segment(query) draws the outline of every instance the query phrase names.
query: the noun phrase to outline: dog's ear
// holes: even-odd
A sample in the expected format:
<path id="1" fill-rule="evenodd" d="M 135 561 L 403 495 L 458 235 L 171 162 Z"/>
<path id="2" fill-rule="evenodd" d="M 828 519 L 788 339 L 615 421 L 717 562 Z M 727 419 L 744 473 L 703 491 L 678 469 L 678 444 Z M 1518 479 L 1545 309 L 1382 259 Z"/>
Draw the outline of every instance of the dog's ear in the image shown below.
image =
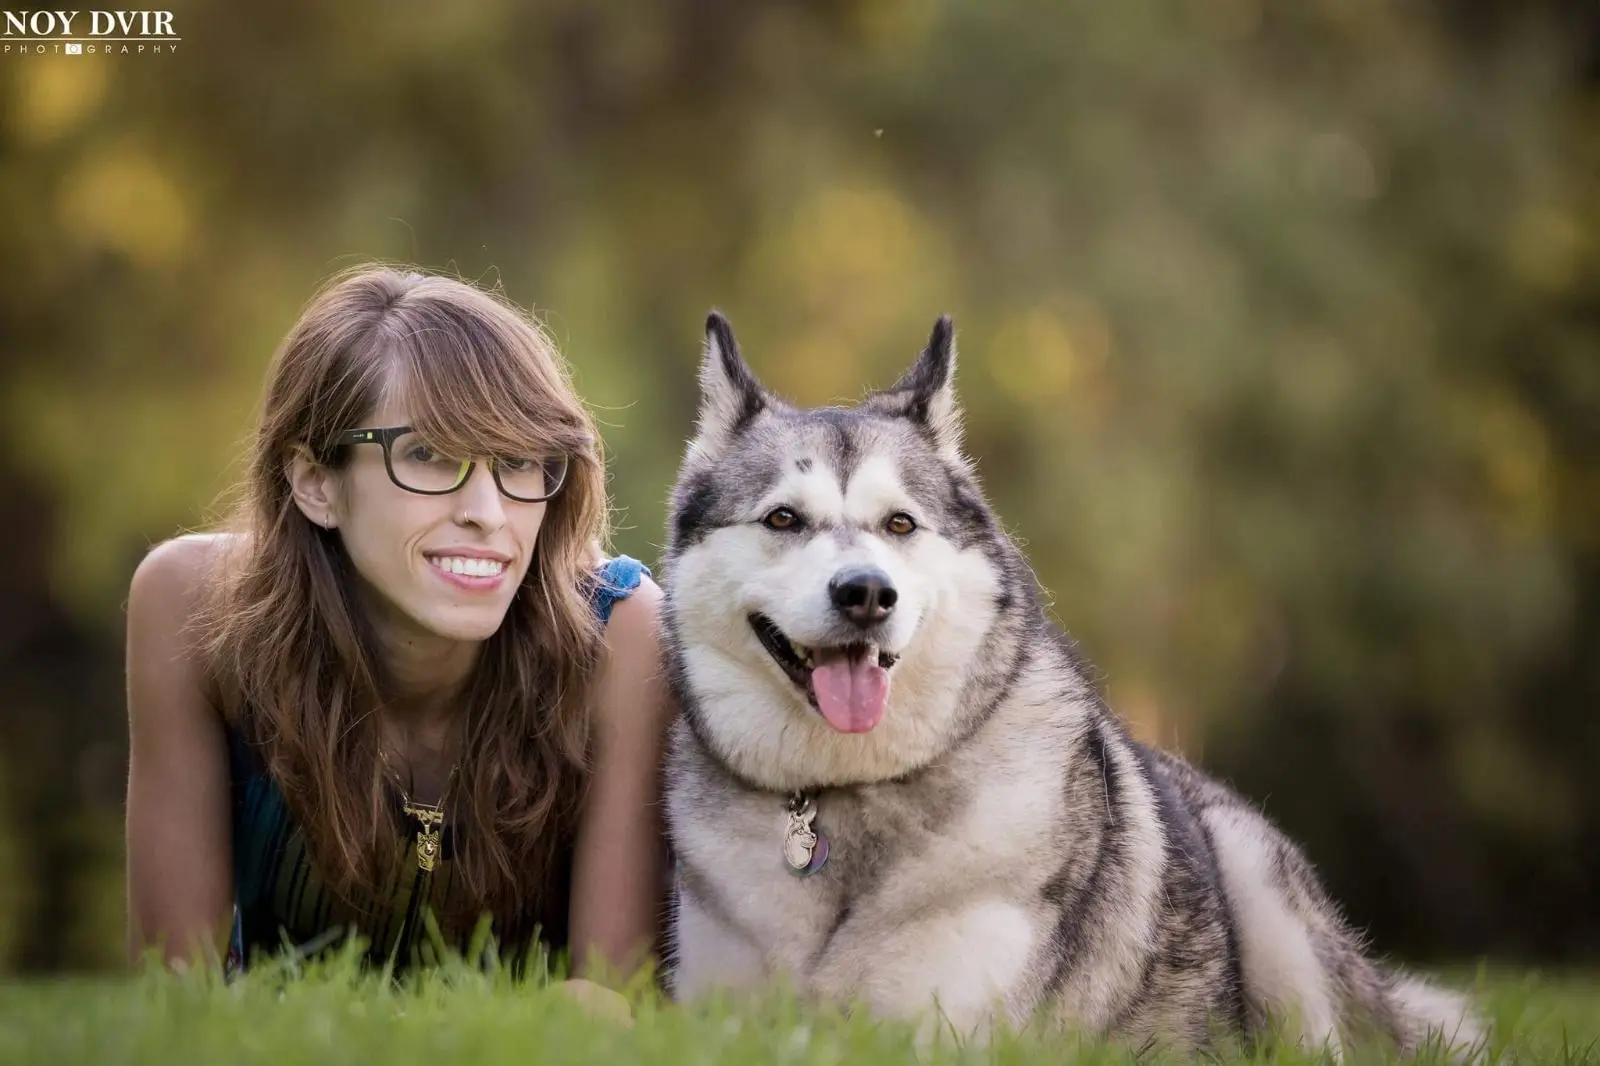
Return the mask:
<path id="1" fill-rule="evenodd" d="M 889 391 L 889 395 L 898 399 L 901 414 L 928 429 L 940 451 L 959 461 L 962 435 L 961 415 L 953 384 L 956 355 L 953 324 L 949 315 L 941 315 L 935 323 L 929 341 L 914 364 Z"/>
<path id="2" fill-rule="evenodd" d="M 706 320 L 704 345 L 699 377 L 701 397 L 696 448 L 713 451 L 728 440 L 758 415 L 768 402 L 766 392 L 742 358 L 730 324 L 720 312 L 713 310 Z"/>

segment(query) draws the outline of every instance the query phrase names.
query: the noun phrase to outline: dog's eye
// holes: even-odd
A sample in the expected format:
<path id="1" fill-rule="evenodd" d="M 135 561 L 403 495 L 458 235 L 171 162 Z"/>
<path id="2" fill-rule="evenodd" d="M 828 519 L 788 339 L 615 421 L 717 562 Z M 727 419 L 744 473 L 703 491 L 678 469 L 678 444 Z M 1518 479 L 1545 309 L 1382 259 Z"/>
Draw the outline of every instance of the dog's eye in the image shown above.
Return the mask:
<path id="1" fill-rule="evenodd" d="M 916 523 L 909 515 L 903 512 L 896 512 L 887 519 L 885 527 L 890 533 L 902 536 L 909 534 L 916 529 Z"/>
<path id="2" fill-rule="evenodd" d="M 762 520 L 764 525 L 773 530 L 785 531 L 794 530 L 800 526 L 800 518 L 791 508 L 780 506 L 768 513 Z"/>

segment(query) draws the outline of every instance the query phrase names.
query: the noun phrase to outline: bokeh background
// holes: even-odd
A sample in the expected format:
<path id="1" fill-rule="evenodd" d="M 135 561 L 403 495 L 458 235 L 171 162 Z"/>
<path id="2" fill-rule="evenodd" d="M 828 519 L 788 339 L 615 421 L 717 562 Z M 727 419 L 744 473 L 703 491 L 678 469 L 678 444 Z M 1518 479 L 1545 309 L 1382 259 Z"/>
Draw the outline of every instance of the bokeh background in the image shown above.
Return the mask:
<path id="1" fill-rule="evenodd" d="M 371 257 L 418 263 L 502 288 L 549 325 L 605 425 L 622 552 L 658 559 L 666 492 L 691 424 L 701 322 L 721 306 L 767 384 L 803 404 L 849 401 L 896 378 L 942 311 L 955 315 L 971 451 L 1006 526 L 1026 544 L 1053 605 L 1140 736 L 1174 746 L 1236 783 L 1295 834 L 1381 950 L 1418 961 L 1574 964 L 1600 959 L 1600 20 L 1589 2 L 1448 3 L 1443 0 L 861 0 L 287 2 L 176 6 L 174 56 L 6 57 L 0 68 L 0 441 L 0 973 L 115 968 L 122 956 L 123 608 L 129 576 L 149 544 L 209 521 L 236 472 L 271 353 L 314 287 L 331 272 Z"/>

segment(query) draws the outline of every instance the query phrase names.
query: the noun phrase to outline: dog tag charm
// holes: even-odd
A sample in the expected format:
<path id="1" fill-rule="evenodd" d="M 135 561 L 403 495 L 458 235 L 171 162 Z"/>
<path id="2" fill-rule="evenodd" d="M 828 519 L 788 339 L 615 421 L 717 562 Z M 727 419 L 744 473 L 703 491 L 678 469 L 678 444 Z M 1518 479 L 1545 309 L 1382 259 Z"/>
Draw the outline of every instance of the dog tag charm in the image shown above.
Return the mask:
<path id="1" fill-rule="evenodd" d="M 784 858 L 791 871 L 800 876 L 805 876 L 814 873 L 824 865 L 828 856 L 828 841 L 811 827 L 817 814 L 809 796 L 797 795 L 788 800 L 788 821 L 783 844 Z"/>

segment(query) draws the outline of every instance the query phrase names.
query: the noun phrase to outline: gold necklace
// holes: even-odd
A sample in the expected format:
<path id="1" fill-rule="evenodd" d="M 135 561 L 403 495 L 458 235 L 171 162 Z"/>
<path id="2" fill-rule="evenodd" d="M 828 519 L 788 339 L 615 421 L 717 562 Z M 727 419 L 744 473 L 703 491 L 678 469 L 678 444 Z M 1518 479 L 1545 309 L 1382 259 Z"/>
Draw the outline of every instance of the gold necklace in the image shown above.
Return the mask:
<path id="1" fill-rule="evenodd" d="M 459 768 L 459 763 L 453 765 L 437 804 L 426 804 L 413 800 L 399 779 L 385 751 L 380 746 L 380 757 L 393 778 L 395 786 L 400 793 L 404 814 L 418 825 L 415 846 L 417 863 L 420 870 L 430 872 L 435 869 L 442 852 L 442 830 L 445 813 L 445 805 Z"/>

